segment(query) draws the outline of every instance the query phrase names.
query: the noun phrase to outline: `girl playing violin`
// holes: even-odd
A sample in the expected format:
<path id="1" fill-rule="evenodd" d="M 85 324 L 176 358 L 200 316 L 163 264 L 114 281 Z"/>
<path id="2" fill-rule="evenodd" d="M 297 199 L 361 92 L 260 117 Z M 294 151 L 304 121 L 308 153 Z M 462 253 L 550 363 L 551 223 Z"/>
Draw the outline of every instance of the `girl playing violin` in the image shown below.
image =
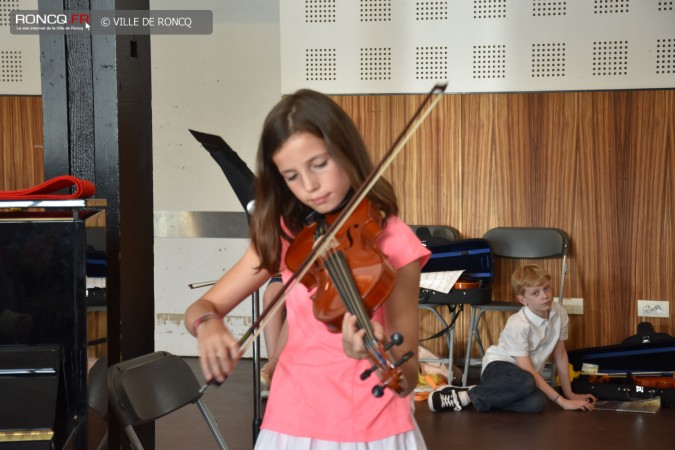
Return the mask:
<path id="1" fill-rule="evenodd" d="M 345 312 L 340 333 L 334 333 L 314 316 L 312 292 L 299 282 L 286 296 L 287 339 L 277 363 L 256 449 L 421 449 L 426 448 L 413 420 L 410 394 L 416 385 L 418 374 L 417 352 L 418 332 L 417 306 L 420 270 L 430 254 L 410 228 L 397 216 L 398 208 L 392 185 L 380 178 L 366 198 L 381 211 L 384 227 L 374 243 L 396 272 L 394 285 L 387 299 L 372 315 L 371 324 L 377 339 L 383 339 L 396 331 L 403 336 L 403 343 L 388 350 L 395 360 L 409 352 L 414 356 L 400 367 L 402 378 L 398 392 L 387 389 L 381 398 L 374 398 L 371 390 L 381 381 L 374 375 L 361 381 L 360 374 L 371 367 L 364 343 L 364 328 L 357 325 L 357 317 Z M 240 356 L 239 344 L 220 319 L 262 285 L 274 274 L 281 273 L 284 283 L 292 275 L 285 262 L 287 252 L 295 237 L 307 224 L 308 217 L 333 213 L 341 207 L 352 192 L 359 187 L 372 169 L 365 145 L 353 122 L 341 108 L 327 96 L 308 90 L 301 90 L 282 99 L 271 111 L 265 120 L 257 156 L 256 201 L 250 229 L 251 243 L 239 261 L 213 286 L 187 309 L 185 319 L 186 328 L 197 337 L 201 368 L 206 379 L 221 382 L 232 372 Z"/>

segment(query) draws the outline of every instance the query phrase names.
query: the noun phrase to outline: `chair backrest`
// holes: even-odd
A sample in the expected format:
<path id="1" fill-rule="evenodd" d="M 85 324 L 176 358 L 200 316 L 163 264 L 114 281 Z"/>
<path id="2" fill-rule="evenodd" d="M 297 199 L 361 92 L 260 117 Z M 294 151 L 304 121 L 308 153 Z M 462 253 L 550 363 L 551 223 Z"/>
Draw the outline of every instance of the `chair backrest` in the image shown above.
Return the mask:
<path id="1" fill-rule="evenodd" d="M 87 389 L 87 399 L 89 408 L 97 414 L 102 419 L 107 421 L 108 417 L 108 408 L 109 400 L 107 382 L 108 361 L 106 357 L 101 357 L 94 363 L 89 371 Z M 108 450 L 108 431 L 106 426 L 102 433 L 96 434 L 97 427 L 92 427 L 90 422 L 88 434 L 89 440 L 89 448 L 93 448 L 96 439 L 98 443 L 95 450 Z"/>
<path id="2" fill-rule="evenodd" d="M 103 418 L 106 418 L 108 413 L 108 396 L 107 379 L 108 361 L 106 357 L 100 357 L 93 365 L 89 371 L 88 386 L 87 385 L 88 405 L 91 408 Z"/>
<path id="3" fill-rule="evenodd" d="M 108 370 L 108 387 L 110 398 L 110 405 L 122 426 L 137 425 L 153 421 L 186 405 L 198 401 L 202 394 L 201 387 L 192 370 L 183 359 L 167 352 L 160 351 L 128 360 L 111 366 Z"/>
<path id="4" fill-rule="evenodd" d="M 483 237 L 491 243 L 494 255 L 501 257 L 514 258 L 535 259 L 542 258 L 562 258 L 568 253 L 569 241 L 567 234 L 562 230 L 555 228 L 506 227 L 498 227 L 488 231 Z"/>
<path id="5" fill-rule="evenodd" d="M 494 255 L 498 257 L 524 259 L 545 259 L 562 258 L 560 282 L 558 293 L 559 298 L 563 298 L 564 281 L 567 270 L 567 257 L 569 249 L 569 239 L 567 234 L 562 230 L 555 228 L 527 227 L 497 227 L 488 231 L 483 237 L 491 243 Z"/>
<path id="6" fill-rule="evenodd" d="M 448 226 L 410 225 L 410 228 L 415 232 L 417 236 L 424 245 L 432 247 L 436 245 L 441 245 L 458 240 L 459 240 L 459 232 L 455 229 Z"/>

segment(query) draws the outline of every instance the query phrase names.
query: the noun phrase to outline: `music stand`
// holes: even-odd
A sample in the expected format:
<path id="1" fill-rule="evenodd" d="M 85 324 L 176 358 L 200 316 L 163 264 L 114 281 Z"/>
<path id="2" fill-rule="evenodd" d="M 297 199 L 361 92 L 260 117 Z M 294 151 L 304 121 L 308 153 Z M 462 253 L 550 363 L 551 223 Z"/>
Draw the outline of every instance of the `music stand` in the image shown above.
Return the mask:
<path id="1" fill-rule="evenodd" d="M 199 141 L 221 168 L 248 217 L 252 212 L 252 206 L 255 199 L 255 176 L 238 154 L 219 136 L 189 129 L 190 133 Z M 255 444 L 260 429 L 261 419 L 261 409 L 260 362 L 260 335 L 254 342 L 252 348 L 253 357 L 254 399 L 253 442 Z M 252 314 L 254 322 L 259 318 L 259 294 L 257 290 L 252 296 Z"/>

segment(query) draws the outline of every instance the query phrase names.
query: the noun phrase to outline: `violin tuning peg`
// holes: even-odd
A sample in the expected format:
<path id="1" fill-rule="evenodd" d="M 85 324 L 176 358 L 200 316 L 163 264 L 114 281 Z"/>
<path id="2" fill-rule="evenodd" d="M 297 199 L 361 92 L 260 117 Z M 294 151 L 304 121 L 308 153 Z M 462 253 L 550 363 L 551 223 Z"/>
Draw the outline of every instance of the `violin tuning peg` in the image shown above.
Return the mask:
<path id="1" fill-rule="evenodd" d="M 381 385 L 377 385 L 373 387 L 372 392 L 372 393 L 374 397 L 379 398 L 383 396 L 384 394 L 384 387 Z"/>
<path id="2" fill-rule="evenodd" d="M 367 379 L 377 368 L 376 366 L 372 366 L 372 367 L 366 370 L 360 375 L 360 379 L 363 381 Z"/>
<path id="3" fill-rule="evenodd" d="M 399 367 L 400 366 L 409 360 L 413 357 L 413 353 L 412 351 L 403 355 L 394 365 L 395 367 Z"/>
<path id="4" fill-rule="evenodd" d="M 395 343 L 393 344 L 397 346 L 398 346 L 403 343 L 404 339 L 402 335 L 400 333 L 396 332 L 391 335 L 391 342 Z"/>
<path id="5" fill-rule="evenodd" d="M 396 332 L 391 335 L 390 341 L 386 344 L 384 348 L 385 350 L 386 351 L 393 347 L 394 345 L 399 346 L 404 340 L 403 336 L 400 333 Z"/>

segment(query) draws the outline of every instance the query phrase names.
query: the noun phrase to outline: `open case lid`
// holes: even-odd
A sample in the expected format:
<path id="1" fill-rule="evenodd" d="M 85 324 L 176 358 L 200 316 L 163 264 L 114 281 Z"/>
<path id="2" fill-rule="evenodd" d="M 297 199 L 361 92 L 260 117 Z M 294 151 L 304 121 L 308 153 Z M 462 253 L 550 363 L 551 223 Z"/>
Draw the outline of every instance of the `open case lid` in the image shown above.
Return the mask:
<path id="1" fill-rule="evenodd" d="M 432 253 L 428 261 L 422 269 L 422 272 L 431 272 L 464 270 L 463 277 L 481 280 L 481 286 L 485 287 L 491 284 L 494 277 L 494 269 L 492 249 L 489 242 L 484 239 L 477 238 L 456 241 L 443 245 L 429 247 Z"/>

